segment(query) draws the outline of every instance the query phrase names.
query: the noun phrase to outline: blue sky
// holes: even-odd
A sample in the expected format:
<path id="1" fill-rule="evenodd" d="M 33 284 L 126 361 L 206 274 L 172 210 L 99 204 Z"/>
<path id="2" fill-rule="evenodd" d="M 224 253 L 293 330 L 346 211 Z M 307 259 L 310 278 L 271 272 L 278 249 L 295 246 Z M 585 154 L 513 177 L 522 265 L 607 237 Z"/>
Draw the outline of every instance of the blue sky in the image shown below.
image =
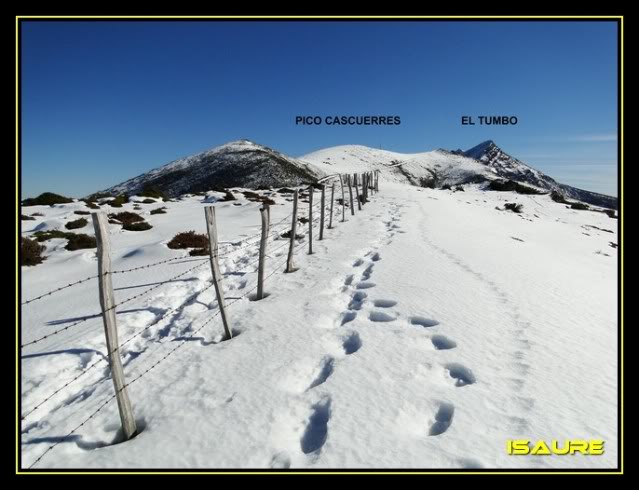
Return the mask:
<path id="1" fill-rule="evenodd" d="M 490 138 L 506 151 L 564 183 L 616 196 L 617 178 L 617 71 L 616 24 L 600 22 L 124 22 L 26 22 L 22 24 L 22 190 L 24 198 L 48 191 L 79 197 L 110 186 L 168 162 L 237 139 L 246 138 L 295 156 L 338 144 L 359 144 L 403 152 L 420 152 L 438 148 L 467 149 Z M 296 115 L 400 115 L 400 126 L 370 127 L 296 127 Z M 517 115 L 517 126 L 461 126 L 462 115 Z"/>

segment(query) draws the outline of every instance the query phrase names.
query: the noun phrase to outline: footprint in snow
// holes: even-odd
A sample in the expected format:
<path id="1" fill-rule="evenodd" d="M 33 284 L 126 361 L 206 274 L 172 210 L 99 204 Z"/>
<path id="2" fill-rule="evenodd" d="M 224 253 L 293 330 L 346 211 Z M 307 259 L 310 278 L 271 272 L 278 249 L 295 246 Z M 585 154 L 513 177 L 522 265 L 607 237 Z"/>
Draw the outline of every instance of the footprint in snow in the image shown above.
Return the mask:
<path id="1" fill-rule="evenodd" d="M 311 412 L 305 429 L 300 442 L 301 451 L 305 454 L 309 454 L 313 453 L 318 454 L 325 443 L 328 435 L 328 424 L 331 414 L 331 399 L 327 397 L 314 404 L 311 408 Z"/>
<path id="2" fill-rule="evenodd" d="M 397 319 L 397 316 L 394 316 L 382 311 L 380 311 L 374 310 L 369 313 L 369 319 L 373 322 L 388 322 L 393 321 Z"/>
<path id="3" fill-rule="evenodd" d="M 433 327 L 439 324 L 439 322 L 435 320 L 420 316 L 414 316 L 410 318 L 410 320 L 411 324 L 427 328 Z"/>
<path id="4" fill-rule="evenodd" d="M 468 368 L 458 363 L 449 363 L 444 367 L 448 370 L 449 376 L 455 380 L 455 386 L 460 387 L 476 383 L 476 379 L 472 371 Z"/>
<path id="5" fill-rule="evenodd" d="M 375 287 L 376 285 L 375 283 L 368 281 L 361 281 L 363 282 L 359 282 L 356 287 L 358 289 L 367 289 Z"/>
<path id="6" fill-rule="evenodd" d="M 356 352 L 361 348 L 362 344 L 361 338 L 357 332 L 352 332 L 342 338 L 342 347 L 346 355 L 352 354 Z"/>
<path id="7" fill-rule="evenodd" d="M 431 337 L 431 341 L 436 350 L 446 350 L 455 348 L 457 346 L 456 342 L 450 339 L 443 335 L 438 334 Z"/>
<path id="8" fill-rule="evenodd" d="M 362 274 L 362 280 L 366 281 L 367 280 L 371 277 L 374 266 L 373 264 L 370 264 L 364 271 Z"/>
<path id="9" fill-rule="evenodd" d="M 365 292 L 361 291 L 357 291 L 357 292 L 353 294 L 351 301 L 348 306 L 349 311 L 350 310 L 360 310 L 364 302 L 368 295 Z"/>
<path id="10" fill-rule="evenodd" d="M 397 301 L 385 299 L 379 299 L 373 301 L 373 305 L 376 307 L 381 308 L 390 308 L 395 306 L 399 303 Z"/>
<path id="11" fill-rule="evenodd" d="M 435 421 L 431 426 L 429 430 L 429 436 L 438 436 L 442 434 L 447 431 L 450 426 L 452 422 L 455 408 L 453 404 L 445 402 L 441 403 L 435 416 Z"/>

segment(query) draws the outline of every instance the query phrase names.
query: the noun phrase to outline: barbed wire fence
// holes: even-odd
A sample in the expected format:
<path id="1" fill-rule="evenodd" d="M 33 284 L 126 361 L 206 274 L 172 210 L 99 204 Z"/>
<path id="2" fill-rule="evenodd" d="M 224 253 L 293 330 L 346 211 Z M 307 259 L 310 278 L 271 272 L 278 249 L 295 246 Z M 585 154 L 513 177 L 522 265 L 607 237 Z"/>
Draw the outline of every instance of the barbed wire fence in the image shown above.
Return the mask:
<path id="1" fill-rule="evenodd" d="M 107 346 L 106 354 L 87 366 L 79 373 L 29 407 L 21 416 L 22 423 L 59 395 L 100 366 L 110 369 L 90 387 L 112 379 L 115 391 L 91 413 L 64 436 L 57 439 L 29 465 L 30 470 L 59 444 L 68 440 L 111 402 L 117 400 L 125 441 L 138 434 L 126 389 L 138 381 L 175 353 L 218 316 L 222 316 L 226 333 L 219 342 L 232 340 L 232 329 L 226 329 L 226 311 L 239 302 L 246 299 L 259 300 L 255 291 L 262 291 L 265 281 L 274 275 L 294 272 L 298 268 L 291 268 L 292 258 L 305 244 L 309 246 L 308 254 L 312 253 L 313 230 L 319 227 L 319 240 L 323 239 L 324 230 L 333 228 L 334 218 L 342 216 L 341 222 L 345 221 L 345 210 L 348 206 L 352 213 L 369 200 L 370 193 L 379 192 L 378 171 L 357 175 L 333 174 L 302 189 L 305 206 L 298 207 L 299 190 L 294 190 L 293 211 L 272 225 L 263 219 L 261 232 L 218 246 L 216 230 L 209 229 L 209 257 L 199 257 L 184 255 L 126 269 L 111 270 L 106 215 L 93 213 L 94 224 L 98 246 L 98 273 L 46 292 L 21 303 L 24 307 L 76 286 L 95 280 L 99 282 L 101 314 L 85 316 L 77 319 L 67 326 L 21 344 L 20 358 L 25 358 L 22 350 L 91 320 L 103 320 Z M 202 316 L 212 313 L 203 323 L 185 337 L 180 337 L 180 343 L 127 382 L 121 364 L 121 356 L 126 346 L 166 320 L 170 324 L 188 306 L 214 286 L 216 290 L 217 300 L 214 309 L 209 308 Z M 204 287 L 196 290 L 183 301 L 165 311 L 125 340 L 119 343 L 117 333 L 116 308 L 148 296 L 163 286 L 195 272 L 209 263 L 211 268 L 211 278 L 204 281 Z M 110 277 L 148 269 L 184 259 L 199 262 L 171 278 L 157 282 L 152 287 L 118 302 L 114 298 Z M 224 291 L 221 282 L 224 277 L 239 275 L 258 275 L 251 284 L 243 283 L 241 295 L 226 303 L 224 298 L 231 290 Z M 242 271 L 229 271 L 219 274 L 219 258 L 238 259 L 242 260 Z M 132 364 L 140 358 L 147 359 L 168 344 L 161 340 L 154 342 L 155 349 L 147 348 L 131 359 Z M 355 193 L 356 205 L 350 192 L 350 203 L 345 199 L 344 186 L 355 180 L 360 183 L 359 190 Z M 279 260 L 267 275 L 260 270 L 265 258 L 278 259 L 284 254 L 284 260 Z M 334 207 L 334 187 L 340 184 L 342 198 L 337 200 L 339 205 Z M 325 200 L 326 182 L 332 183 L 330 203 Z M 214 205 L 205 208 L 207 220 L 214 214 Z M 283 242 L 267 252 L 268 241 Z M 322 199 L 313 204 L 313 196 L 317 189 Z M 264 202 L 260 211 L 270 215 L 268 204 Z M 325 227 L 327 210 L 330 228 Z M 85 385 L 75 395 L 82 395 Z M 300 226 L 305 226 L 304 231 L 296 232 Z M 280 253 L 286 246 L 289 254 Z M 307 212 L 309 217 L 300 216 L 301 212 Z M 318 210 L 320 214 L 313 217 L 313 212 Z M 237 266 L 238 262 L 233 260 L 232 265 Z"/>

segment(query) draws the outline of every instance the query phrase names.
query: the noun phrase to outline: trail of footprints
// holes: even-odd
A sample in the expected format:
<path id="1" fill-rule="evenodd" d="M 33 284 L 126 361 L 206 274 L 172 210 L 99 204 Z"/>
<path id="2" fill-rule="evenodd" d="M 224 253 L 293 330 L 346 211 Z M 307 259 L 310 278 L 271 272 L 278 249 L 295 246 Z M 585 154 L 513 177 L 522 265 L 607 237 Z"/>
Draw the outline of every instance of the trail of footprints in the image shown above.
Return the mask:
<path id="1" fill-rule="evenodd" d="M 527 354 L 531 347 L 531 342 L 526 338 L 528 329 L 531 328 L 531 324 L 523 319 L 517 304 L 511 301 L 507 293 L 502 290 L 496 283 L 488 279 L 482 274 L 474 270 L 460 258 L 445 249 L 439 247 L 426 237 L 425 238 L 431 246 L 466 272 L 485 284 L 497 301 L 506 307 L 503 312 L 511 318 L 510 333 L 513 339 L 515 350 L 509 351 L 506 360 L 510 367 L 509 371 L 515 373 L 513 377 L 506 378 L 505 380 L 513 391 L 518 394 L 515 399 L 520 407 L 526 411 L 533 409 L 536 400 L 522 395 L 524 390 L 530 365 L 526 361 Z M 517 430 L 524 430 L 527 426 L 527 422 L 523 419 L 512 417 L 518 420 L 514 425 Z"/>
<path id="2" fill-rule="evenodd" d="M 376 261 L 382 260 L 379 252 L 372 252 L 354 262 L 353 267 L 357 269 L 362 269 L 360 282 L 354 283 L 355 274 L 349 274 L 344 283 L 345 291 L 351 291 L 351 298 L 346 309 L 341 315 L 341 326 L 346 325 L 356 319 L 360 313 L 365 302 L 369 301 L 368 291 L 375 287 L 375 283 L 371 280 Z M 379 298 L 370 300 L 373 308 L 368 311 L 367 316 L 368 320 L 375 323 L 396 321 L 401 316 L 393 309 L 399 304 L 396 300 Z M 428 432 L 430 436 L 437 436 L 445 433 L 452 424 L 455 408 L 453 404 L 445 401 L 439 404 Z M 475 383 L 476 379 L 472 371 L 460 363 L 449 363 L 444 365 L 455 387 L 461 387 Z M 429 337 L 435 350 L 447 350 L 456 348 L 457 344 L 454 340 L 442 334 L 437 333 Z M 414 326 L 428 329 L 440 325 L 436 320 L 422 316 L 412 316 L 407 320 Z"/>
<path id="3" fill-rule="evenodd" d="M 292 412 L 284 417 L 285 422 L 279 425 L 278 432 L 290 433 L 285 438 L 288 442 L 289 450 L 277 451 L 270 463 L 271 468 L 288 468 L 295 462 L 290 457 L 305 457 L 305 464 L 312 463 L 319 455 L 328 437 L 328 428 L 331 415 L 331 398 L 329 394 L 316 390 L 324 384 L 334 372 L 336 365 L 336 356 L 326 355 L 318 363 L 308 359 L 300 361 L 288 370 L 291 376 L 283 381 L 282 387 L 299 397 L 293 405 Z M 360 314 L 366 315 L 367 320 L 376 323 L 392 322 L 400 317 L 394 308 L 399 304 L 395 300 L 382 298 L 370 299 L 367 291 L 376 286 L 371 280 L 375 265 L 381 258 L 379 252 L 370 252 L 364 257 L 353 262 L 353 268 L 360 271 L 359 280 L 355 282 L 356 273 L 348 275 L 344 281 L 343 291 L 350 293 L 350 300 L 338 320 L 336 326 L 340 335 L 336 336 L 340 349 L 339 356 L 344 357 L 354 354 L 362 348 L 363 343 L 358 333 L 349 326 Z M 445 433 L 451 426 L 456 407 L 448 401 L 440 401 L 437 405 L 428 430 L 428 436 L 438 436 Z M 459 387 L 470 385 L 476 382 L 473 372 L 462 364 L 452 362 L 443 365 L 450 377 L 452 386 Z M 457 342 L 441 333 L 431 335 L 430 339 L 435 350 L 447 350 L 457 348 Z M 422 316 L 411 316 L 408 320 L 409 324 L 416 327 L 429 329 L 439 325 L 438 321 Z M 365 303 L 370 301 L 373 308 L 362 311 Z M 298 447 L 291 447 L 293 443 Z"/>
<path id="4" fill-rule="evenodd" d="M 350 294 L 350 299 L 345 310 L 340 315 L 336 324 L 339 333 L 335 338 L 338 347 L 335 355 L 325 355 L 318 363 L 306 358 L 288 369 L 290 376 L 282 381 L 282 388 L 299 397 L 293 401 L 288 411 L 275 425 L 275 432 L 284 442 L 285 449 L 275 453 L 270 462 L 270 468 L 288 468 L 296 462 L 307 465 L 318 458 L 327 439 L 332 400 L 328 393 L 315 391 L 326 382 L 335 370 L 336 358 L 353 355 L 361 349 L 363 344 L 359 334 L 348 326 L 359 316 L 364 304 L 369 300 L 369 293 L 376 285 L 372 278 L 375 264 L 382 259 L 379 251 L 371 251 L 351 264 L 357 273 L 348 274 L 343 283 L 342 291 Z M 374 308 L 367 312 L 367 320 L 376 323 L 393 322 L 401 317 L 394 309 L 399 303 L 392 299 L 377 298 L 370 300 Z M 439 401 L 428 431 L 428 436 L 438 436 L 446 432 L 452 424 L 455 408 L 451 402 Z M 452 386 L 461 387 L 475 383 L 476 378 L 470 369 L 459 363 L 448 363 L 443 365 L 450 377 Z M 404 233 L 399 226 L 398 208 L 402 206 L 392 204 L 390 219 L 384 222 L 386 227 L 386 245 L 390 244 L 395 233 Z M 429 337 L 435 350 L 447 350 L 456 348 L 457 342 L 438 332 Z M 411 326 L 430 329 L 439 325 L 438 321 L 422 316 L 412 316 L 408 319 Z"/>

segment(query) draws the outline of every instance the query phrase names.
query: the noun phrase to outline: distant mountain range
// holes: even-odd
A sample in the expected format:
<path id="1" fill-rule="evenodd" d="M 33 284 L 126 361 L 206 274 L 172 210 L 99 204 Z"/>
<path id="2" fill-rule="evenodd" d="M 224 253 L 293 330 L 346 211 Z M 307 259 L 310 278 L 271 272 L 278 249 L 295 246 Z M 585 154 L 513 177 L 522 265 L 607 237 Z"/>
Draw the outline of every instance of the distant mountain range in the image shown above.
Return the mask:
<path id="1" fill-rule="evenodd" d="M 436 187 L 507 179 L 532 186 L 544 191 L 553 191 L 566 197 L 594 205 L 613 209 L 617 209 L 617 198 L 561 184 L 542 172 L 507 154 L 490 139 L 466 151 L 459 150 L 451 151 L 442 149 L 416 154 L 404 154 L 356 145 L 337 146 L 317 151 L 298 158 L 289 157 L 270 148 L 245 140 L 239 140 L 172 162 L 102 191 L 111 194 L 135 194 L 147 188 L 157 188 L 172 197 L 187 193 L 234 187 L 259 188 L 301 185 L 334 173 L 359 172 L 366 170 L 380 170 L 381 178 L 419 186 Z"/>

